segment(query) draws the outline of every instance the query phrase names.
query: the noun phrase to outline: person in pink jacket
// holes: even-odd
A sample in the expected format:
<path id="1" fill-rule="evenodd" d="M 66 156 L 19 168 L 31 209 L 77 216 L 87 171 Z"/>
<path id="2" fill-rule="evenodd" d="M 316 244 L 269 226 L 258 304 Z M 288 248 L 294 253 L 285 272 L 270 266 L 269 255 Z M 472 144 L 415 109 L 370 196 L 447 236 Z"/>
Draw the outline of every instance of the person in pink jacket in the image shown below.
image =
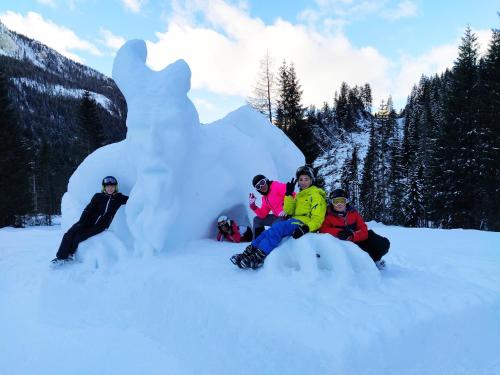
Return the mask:
<path id="1" fill-rule="evenodd" d="M 260 174 L 253 177 L 252 184 L 257 191 L 262 195 L 262 204 L 260 208 L 255 204 L 256 198 L 254 194 L 250 192 L 249 199 L 249 204 L 251 209 L 255 212 L 256 216 L 253 221 L 253 231 L 254 239 L 258 237 L 265 229 L 265 226 L 271 226 L 274 222 L 286 219 L 286 213 L 283 209 L 284 198 L 286 191 L 286 184 L 278 181 L 272 181 Z"/>

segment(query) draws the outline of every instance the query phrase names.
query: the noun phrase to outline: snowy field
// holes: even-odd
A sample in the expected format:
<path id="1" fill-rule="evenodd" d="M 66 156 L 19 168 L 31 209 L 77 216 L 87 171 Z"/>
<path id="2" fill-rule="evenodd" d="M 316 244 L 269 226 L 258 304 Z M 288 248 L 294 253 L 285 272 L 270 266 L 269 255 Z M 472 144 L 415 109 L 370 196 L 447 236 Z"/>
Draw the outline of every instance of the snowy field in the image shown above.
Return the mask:
<path id="1" fill-rule="evenodd" d="M 392 246 L 387 258 L 388 269 L 380 273 L 369 257 L 350 242 L 342 242 L 329 235 L 308 234 L 297 240 L 287 239 L 267 257 L 263 268 L 257 271 L 237 269 L 229 260 L 231 255 L 242 252 L 246 245 L 215 242 L 216 218 L 223 213 L 245 226 L 254 218 L 247 202 L 253 176 L 263 174 L 273 180 L 289 181 L 305 158 L 284 133 L 248 106 L 236 110 L 217 122 L 201 126 L 194 104 L 189 99 L 191 71 L 182 59 L 155 73 L 146 66 L 147 49 L 144 41 L 128 41 L 117 54 L 112 75 L 127 99 L 127 140 L 100 148 L 86 158 L 71 177 L 61 204 L 61 227 L 0 230 L 0 374 L 81 375 L 121 374 L 308 375 L 339 374 L 500 375 L 500 234 L 480 231 L 408 229 L 370 224 L 371 228 L 390 239 Z M 53 270 L 50 265 L 63 234 L 78 218 L 106 174 L 118 178 L 120 191 L 130 197 L 125 207 L 119 210 L 109 230 L 80 244 L 76 262 Z"/>
<path id="2" fill-rule="evenodd" d="M 82 243 L 79 252 L 80 262 L 53 269 L 49 266 L 63 233 L 59 226 L 19 229 L 5 228 L 0 230 L 0 366 L 3 374 L 482 374 L 500 374 L 500 358 L 498 346 L 500 339 L 500 234 L 468 230 L 436 230 L 389 227 L 369 223 L 370 227 L 391 239 L 391 249 L 387 257 L 388 268 L 380 273 L 365 254 L 349 243 L 339 241 L 328 235 L 310 234 L 298 240 L 289 239 L 268 257 L 263 268 L 257 271 L 236 269 L 227 259 L 234 253 L 241 251 L 245 244 L 219 243 L 213 240 L 199 240 L 162 254 L 145 256 L 123 255 L 119 257 L 108 248 L 103 254 L 91 256 L 93 245 L 105 241 L 111 230 Z"/>

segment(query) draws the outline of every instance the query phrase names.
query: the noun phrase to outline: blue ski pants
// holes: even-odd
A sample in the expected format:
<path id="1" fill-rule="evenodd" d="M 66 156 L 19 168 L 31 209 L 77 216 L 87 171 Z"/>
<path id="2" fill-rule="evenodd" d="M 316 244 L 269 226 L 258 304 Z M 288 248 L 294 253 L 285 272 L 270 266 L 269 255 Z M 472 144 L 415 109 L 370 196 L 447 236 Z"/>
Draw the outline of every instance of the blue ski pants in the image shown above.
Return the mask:
<path id="1" fill-rule="evenodd" d="M 276 248 L 284 237 L 291 236 L 297 227 L 299 225 L 303 223 L 300 220 L 291 218 L 285 221 L 280 221 L 276 222 L 267 230 L 266 230 L 261 234 L 254 240 L 252 241 L 252 245 L 257 248 L 263 251 L 266 255 Z"/>

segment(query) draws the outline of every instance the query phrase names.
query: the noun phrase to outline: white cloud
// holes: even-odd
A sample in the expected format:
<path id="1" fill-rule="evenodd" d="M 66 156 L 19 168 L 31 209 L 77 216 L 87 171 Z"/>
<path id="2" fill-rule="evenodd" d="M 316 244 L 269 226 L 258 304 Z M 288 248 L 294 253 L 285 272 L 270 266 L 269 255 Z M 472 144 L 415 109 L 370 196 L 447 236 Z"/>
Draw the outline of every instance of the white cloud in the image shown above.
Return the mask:
<path id="1" fill-rule="evenodd" d="M 106 46 L 114 51 L 116 51 L 126 42 L 125 38 L 118 36 L 115 35 L 110 31 L 101 27 L 100 29 L 100 33 L 103 38 L 102 43 L 106 45 Z"/>
<path id="2" fill-rule="evenodd" d="M 399 72 L 392 86 L 392 90 L 394 97 L 398 99 L 400 104 L 404 104 L 402 100 L 409 94 L 414 84 L 417 84 L 422 74 L 428 76 L 444 72 L 447 68 L 451 68 L 458 56 L 458 48 L 461 43 L 461 34 L 451 43 L 431 48 L 430 50 L 418 56 L 402 55 L 399 64 Z M 492 36 L 491 30 L 473 30 L 474 34 L 478 37 L 478 42 L 480 46 L 480 53 L 485 54 Z"/>
<path id="3" fill-rule="evenodd" d="M 78 62 L 84 62 L 82 58 L 72 51 L 76 50 L 83 51 L 96 55 L 101 55 L 101 53 L 95 45 L 85 40 L 80 38 L 71 30 L 63 26 L 58 25 L 49 20 L 45 20 L 40 14 L 34 12 L 30 12 L 25 16 L 8 10 L 7 12 L 0 14 L 0 18 L 5 25 L 10 29 L 14 31 L 41 42 L 54 49 L 63 55 Z"/>
<path id="4" fill-rule="evenodd" d="M 395 9 L 391 9 L 383 11 L 382 14 L 383 17 L 392 21 L 394 21 L 403 18 L 411 17 L 416 15 L 418 11 L 417 5 L 413 1 L 407 0 L 403 0 L 405 1 L 400 2 Z"/>
<path id="5" fill-rule="evenodd" d="M 246 11 L 220 0 L 215 0 L 205 5 L 205 2 L 190 3 L 190 12 L 185 12 L 181 9 L 170 19 L 167 32 L 157 33 L 158 41 L 148 41 L 148 64 L 155 69 L 161 69 L 169 63 L 179 58 L 185 59 L 191 67 L 193 88 L 209 90 L 219 94 L 246 96 L 251 93 L 261 58 L 269 50 L 275 62 L 280 65 L 284 58 L 288 63 L 293 62 L 304 91 L 303 103 L 320 105 L 326 100 L 331 102 L 342 81 L 347 81 L 350 85 L 370 83 L 374 89 L 375 94 L 387 95 L 390 85 L 389 77 L 391 62 L 372 47 L 356 48 L 342 33 L 319 33 L 305 25 L 295 25 L 280 19 L 269 25 L 265 25 L 260 19 L 250 17 Z M 194 11 L 200 12 L 204 15 L 203 26 L 184 16 Z"/>
<path id="6" fill-rule="evenodd" d="M 56 8 L 56 4 L 55 0 L 35 0 L 39 3 L 43 5 L 46 5 L 54 8 L 55 6 Z"/>
<path id="7" fill-rule="evenodd" d="M 125 8 L 135 13 L 139 13 L 140 12 L 142 7 L 147 3 L 147 0 L 121 0 Z"/>

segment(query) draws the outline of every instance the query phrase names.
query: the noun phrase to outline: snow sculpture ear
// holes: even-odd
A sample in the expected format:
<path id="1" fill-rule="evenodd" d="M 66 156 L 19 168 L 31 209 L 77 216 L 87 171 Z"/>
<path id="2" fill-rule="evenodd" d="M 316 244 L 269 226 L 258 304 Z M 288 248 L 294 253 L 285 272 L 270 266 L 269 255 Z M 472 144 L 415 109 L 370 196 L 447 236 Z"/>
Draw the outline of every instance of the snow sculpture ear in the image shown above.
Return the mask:
<path id="1" fill-rule="evenodd" d="M 147 49 L 144 40 L 128 40 L 119 50 L 115 58 L 112 71 L 113 78 L 123 93 L 126 98 L 135 91 L 140 89 L 144 85 L 144 80 L 148 78 L 147 76 L 150 71 L 145 65 L 147 54 Z"/>
<path id="2" fill-rule="evenodd" d="M 155 78 L 157 82 L 162 82 L 164 89 L 168 91 L 170 90 L 175 91 L 174 94 L 181 95 L 186 95 L 190 89 L 191 73 L 190 69 L 188 65 L 184 60 L 180 59 L 158 72 L 153 72 L 156 76 Z"/>

